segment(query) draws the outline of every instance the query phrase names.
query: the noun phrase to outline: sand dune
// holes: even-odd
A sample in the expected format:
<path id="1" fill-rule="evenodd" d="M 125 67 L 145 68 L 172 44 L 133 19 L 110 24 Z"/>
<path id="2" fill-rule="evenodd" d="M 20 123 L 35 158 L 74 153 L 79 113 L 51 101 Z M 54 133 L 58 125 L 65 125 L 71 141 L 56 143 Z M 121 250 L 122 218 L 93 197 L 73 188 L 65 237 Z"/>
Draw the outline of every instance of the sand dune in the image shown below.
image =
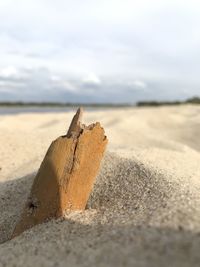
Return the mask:
<path id="1" fill-rule="evenodd" d="M 94 188 L 85 211 L 66 214 L 65 218 L 51 221 L 33 228 L 11 241 L 7 241 L 19 216 L 35 174 L 46 151 L 52 139 L 65 133 L 73 113 L 56 113 L 4 115 L 0 116 L 0 170 L 0 266 L 150 266 L 199 266 L 200 258 L 199 250 L 200 244 L 200 152 L 200 106 L 182 106 L 180 107 L 140 108 L 85 112 L 85 122 L 101 121 L 109 138 L 109 145 Z"/>

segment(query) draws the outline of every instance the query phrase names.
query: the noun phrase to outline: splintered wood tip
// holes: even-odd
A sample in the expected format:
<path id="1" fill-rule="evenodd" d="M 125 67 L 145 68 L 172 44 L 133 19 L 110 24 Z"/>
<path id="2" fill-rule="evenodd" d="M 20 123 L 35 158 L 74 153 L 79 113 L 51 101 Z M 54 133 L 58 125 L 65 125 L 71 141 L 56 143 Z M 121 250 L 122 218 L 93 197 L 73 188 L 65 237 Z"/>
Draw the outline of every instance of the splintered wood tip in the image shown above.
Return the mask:
<path id="1" fill-rule="evenodd" d="M 79 121 L 80 122 L 81 122 L 83 114 L 83 108 L 81 107 L 79 107 L 77 111 L 75 116 L 77 116 Z"/>
<path id="2" fill-rule="evenodd" d="M 73 118 L 67 133 L 67 137 L 69 137 L 74 133 L 78 133 L 80 130 L 81 126 L 81 122 L 83 114 L 83 108 L 81 107 L 79 107 L 76 113 Z"/>

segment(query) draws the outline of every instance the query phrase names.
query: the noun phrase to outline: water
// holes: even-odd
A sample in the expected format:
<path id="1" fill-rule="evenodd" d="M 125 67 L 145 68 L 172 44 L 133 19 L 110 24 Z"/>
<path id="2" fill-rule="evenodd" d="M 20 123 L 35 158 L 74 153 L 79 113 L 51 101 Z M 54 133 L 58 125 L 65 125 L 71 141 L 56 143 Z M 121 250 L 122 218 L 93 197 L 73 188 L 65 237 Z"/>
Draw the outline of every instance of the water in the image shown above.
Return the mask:
<path id="1" fill-rule="evenodd" d="M 77 108 L 69 107 L 0 107 L 0 115 L 18 114 L 27 113 L 47 113 L 54 112 L 52 113 L 59 112 L 64 112 L 75 111 L 76 109 Z"/>
<path id="2" fill-rule="evenodd" d="M 0 115 L 18 114 L 29 113 L 48 113 L 63 112 L 63 113 L 71 111 L 75 112 L 76 111 L 78 107 L 38 107 L 34 106 L 34 107 L 29 106 L 23 107 L 19 107 L 15 106 L 17 107 L 0 107 Z M 111 109 L 120 108 L 118 107 L 84 107 L 84 110 L 89 111 L 101 111 L 107 109 Z M 124 108 L 129 108 L 127 107 L 121 107 Z"/>

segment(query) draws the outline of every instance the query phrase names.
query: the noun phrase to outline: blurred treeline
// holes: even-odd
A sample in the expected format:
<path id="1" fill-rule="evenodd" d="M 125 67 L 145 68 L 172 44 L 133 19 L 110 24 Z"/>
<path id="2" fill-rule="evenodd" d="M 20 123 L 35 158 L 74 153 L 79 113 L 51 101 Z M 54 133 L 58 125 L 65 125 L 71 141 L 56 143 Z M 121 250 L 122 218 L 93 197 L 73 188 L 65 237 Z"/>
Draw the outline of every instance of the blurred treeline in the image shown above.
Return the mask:
<path id="1" fill-rule="evenodd" d="M 141 101 L 136 104 L 136 106 L 157 106 L 170 105 L 174 105 L 191 104 L 200 104 L 200 97 L 195 97 L 188 99 L 184 101 Z"/>
<path id="2" fill-rule="evenodd" d="M 10 102 L 8 101 L 0 102 L 0 106 L 5 107 L 81 107 L 79 106 L 86 107 L 90 107 L 95 108 L 102 107 L 109 107 L 113 108 L 118 107 L 129 107 L 136 106 L 140 107 L 145 106 L 162 106 L 166 105 L 169 106 L 173 105 L 194 104 L 200 104 L 200 97 L 194 97 L 183 101 L 140 101 L 135 104 L 127 103 L 71 103 L 69 102 L 65 103 L 59 102 L 21 102 L 23 101 Z"/>

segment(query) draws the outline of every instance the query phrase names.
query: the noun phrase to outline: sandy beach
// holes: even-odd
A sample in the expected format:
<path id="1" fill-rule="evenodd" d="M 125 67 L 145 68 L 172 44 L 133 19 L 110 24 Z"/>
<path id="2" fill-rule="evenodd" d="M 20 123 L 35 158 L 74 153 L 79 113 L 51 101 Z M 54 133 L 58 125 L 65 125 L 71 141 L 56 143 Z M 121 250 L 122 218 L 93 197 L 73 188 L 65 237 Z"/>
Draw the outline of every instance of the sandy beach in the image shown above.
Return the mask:
<path id="1" fill-rule="evenodd" d="M 61 112 L 21 112 L 10 114 L 0 114 L 0 262 L 0 266 L 71 266 L 115 266 L 134 266 L 145 267 L 164 266 L 169 267 L 200 266 L 200 143 L 200 106 L 185 105 L 176 107 L 107 109 L 103 110 L 84 111 L 84 123 L 89 123 L 100 121 L 105 130 L 109 143 L 99 174 L 85 211 L 66 214 L 65 218 L 50 221 L 32 228 L 10 241 L 9 238 L 18 219 L 29 192 L 34 177 L 51 142 L 59 136 L 65 134 L 73 116 L 73 111 Z"/>

